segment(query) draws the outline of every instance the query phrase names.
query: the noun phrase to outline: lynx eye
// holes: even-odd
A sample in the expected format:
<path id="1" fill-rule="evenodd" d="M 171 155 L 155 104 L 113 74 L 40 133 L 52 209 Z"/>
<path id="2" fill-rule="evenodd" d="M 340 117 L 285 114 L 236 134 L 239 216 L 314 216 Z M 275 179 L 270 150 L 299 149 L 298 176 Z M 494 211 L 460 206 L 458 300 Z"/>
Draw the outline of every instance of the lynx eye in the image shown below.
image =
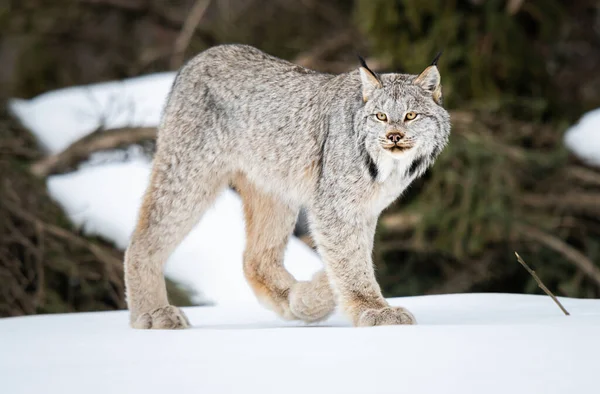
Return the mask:
<path id="1" fill-rule="evenodd" d="M 386 122 L 388 119 L 386 114 L 381 112 L 377 112 L 379 113 L 376 113 L 376 117 L 379 121 Z"/>
<path id="2" fill-rule="evenodd" d="M 412 120 L 416 118 L 417 116 L 417 114 L 416 113 L 411 111 L 412 112 L 408 112 L 405 116 L 405 120 Z"/>

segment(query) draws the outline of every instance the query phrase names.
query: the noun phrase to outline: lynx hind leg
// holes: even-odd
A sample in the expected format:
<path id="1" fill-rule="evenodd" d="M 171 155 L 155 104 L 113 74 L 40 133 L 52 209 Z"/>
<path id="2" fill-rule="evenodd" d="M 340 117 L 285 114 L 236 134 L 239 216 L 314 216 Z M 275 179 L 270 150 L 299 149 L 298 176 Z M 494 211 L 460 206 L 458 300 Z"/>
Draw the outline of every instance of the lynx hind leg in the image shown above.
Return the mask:
<path id="1" fill-rule="evenodd" d="M 213 201 L 226 182 L 213 174 L 209 176 L 193 175 L 185 167 L 162 166 L 160 158 L 156 158 L 150 184 L 146 192 L 135 230 L 125 255 L 125 277 L 127 302 L 130 313 L 130 323 L 133 328 L 148 329 L 175 329 L 189 327 L 189 322 L 181 310 L 169 304 L 163 272 L 164 263 L 171 253 L 197 222 L 205 210 Z"/>
<path id="2" fill-rule="evenodd" d="M 244 255 L 244 274 L 255 294 L 261 302 L 284 318 L 291 320 L 297 319 L 309 322 L 321 320 L 329 316 L 336 306 L 325 273 L 317 274 L 311 282 L 298 282 L 284 267 L 283 260 L 287 243 L 297 217 L 298 209 L 290 207 L 261 191 L 240 175 L 234 181 L 235 187 L 243 198 L 247 233 L 246 248 Z"/>

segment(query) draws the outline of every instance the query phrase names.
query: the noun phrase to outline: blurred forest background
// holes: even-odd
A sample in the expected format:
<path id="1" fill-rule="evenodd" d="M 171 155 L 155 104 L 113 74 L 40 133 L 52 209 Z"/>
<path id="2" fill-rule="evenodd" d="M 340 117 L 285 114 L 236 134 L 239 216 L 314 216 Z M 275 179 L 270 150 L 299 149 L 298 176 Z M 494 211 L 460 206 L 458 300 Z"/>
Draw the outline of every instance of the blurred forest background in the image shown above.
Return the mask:
<path id="1" fill-rule="evenodd" d="M 387 296 L 464 292 L 499 292 L 540 293 L 534 281 L 517 262 L 513 251 L 518 251 L 557 296 L 600 297 L 600 172 L 569 155 L 563 144 L 563 131 L 586 111 L 600 106 L 600 1 L 535 0 L 175 0 L 3 0 L 0 7 L 0 316 L 40 313 L 124 308 L 121 252 L 100 239 L 82 236 L 47 194 L 44 177 L 32 175 L 31 165 L 44 157 L 31 135 L 10 116 L 6 108 L 7 97 L 29 98 L 51 89 L 142 75 L 151 72 L 177 69 L 184 61 L 205 48 L 222 43 L 246 43 L 283 58 L 325 72 L 343 73 L 357 67 L 356 52 L 363 55 L 374 70 L 418 73 L 428 64 L 439 49 L 444 50 L 440 66 L 447 107 L 451 110 L 453 130 L 449 145 L 434 167 L 380 218 L 374 257 L 379 280 Z M 186 294 L 172 287 L 175 303 L 186 303 Z"/>

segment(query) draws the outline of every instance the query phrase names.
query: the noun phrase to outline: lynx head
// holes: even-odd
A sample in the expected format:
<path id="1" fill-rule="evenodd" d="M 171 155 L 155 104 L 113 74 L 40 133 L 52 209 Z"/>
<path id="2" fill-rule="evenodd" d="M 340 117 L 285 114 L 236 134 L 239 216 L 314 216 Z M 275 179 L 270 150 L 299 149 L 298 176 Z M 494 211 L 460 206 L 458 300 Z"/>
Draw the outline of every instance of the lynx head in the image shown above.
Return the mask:
<path id="1" fill-rule="evenodd" d="M 438 54 L 432 63 L 420 75 L 398 74 L 386 74 L 378 75 L 370 70 L 361 57 L 362 65 L 359 69 L 362 86 L 362 95 L 365 102 L 362 115 L 365 122 L 367 149 L 373 154 L 384 153 L 398 159 L 409 156 L 413 159 L 419 159 L 429 166 L 447 143 L 450 130 L 449 114 L 442 106 L 441 78 L 437 66 Z"/>

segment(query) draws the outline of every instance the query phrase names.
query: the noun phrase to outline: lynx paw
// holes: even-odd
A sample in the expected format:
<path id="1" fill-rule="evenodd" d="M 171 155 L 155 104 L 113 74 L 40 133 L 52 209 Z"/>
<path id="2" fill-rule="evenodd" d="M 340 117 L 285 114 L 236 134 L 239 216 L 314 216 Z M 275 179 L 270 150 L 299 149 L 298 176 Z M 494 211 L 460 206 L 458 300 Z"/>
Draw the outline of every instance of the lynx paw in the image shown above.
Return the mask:
<path id="1" fill-rule="evenodd" d="M 174 306 L 170 305 L 152 310 L 151 312 L 140 315 L 131 323 L 132 327 L 138 329 L 181 329 L 190 327 L 189 321 L 181 309 Z"/>
<path id="2" fill-rule="evenodd" d="M 357 326 L 369 326 L 392 325 L 409 325 L 416 324 L 416 320 L 410 312 L 404 308 L 400 307 L 386 307 L 381 309 L 368 309 L 363 312 L 358 319 Z"/>
<path id="3" fill-rule="evenodd" d="M 315 281 L 310 282 L 298 282 L 291 287 L 289 295 L 289 304 L 290 310 L 296 318 L 311 323 L 326 319 L 335 309 L 335 299 L 329 288 L 320 288 L 315 285 Z"/>

